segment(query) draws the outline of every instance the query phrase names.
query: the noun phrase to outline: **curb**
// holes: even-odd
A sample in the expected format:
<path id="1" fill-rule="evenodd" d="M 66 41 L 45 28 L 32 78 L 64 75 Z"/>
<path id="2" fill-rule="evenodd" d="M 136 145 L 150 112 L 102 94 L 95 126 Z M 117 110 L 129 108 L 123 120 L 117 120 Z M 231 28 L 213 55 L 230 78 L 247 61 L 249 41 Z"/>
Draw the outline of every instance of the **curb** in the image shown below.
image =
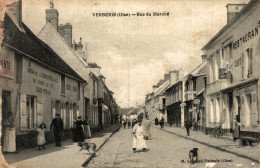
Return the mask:
<path id="1" fill-rule="evenodd" d="M 212 148 L 216 148 L 215 149 L 223 151 L 228 153 L 233 154 L 237 156 L 245 158 L 255 162 L 260 163 L 260 160 L 256 159 L 257 158 L 250 157 L 246 155 L 237 153 L 233 151 L 227 150 L 223 148 L 209 144 L 209 143 L 202 142 L 192 138 L 181 135 L 167 130 L 161 129 L 162 130 L 169 133 L 173 134 L 185 139 L 191 140 L 204 145 L 208 146 Z M 157 129 L 159 129 L 158 127 Z"/>
<path id="2" fill-rule="evenodd" d="M 120 125 L 108 136 L 110 137 L 106 138 L 104 142 L 97 148 L 96 152 L 98 152 L 105 143 L 109 140 L 112 135 L 120 129 L 121 125 Z M 89 157 L 82 165 L 82 167 L 86 167 L 87 165 L 94 156 L 93 152 Z"/>

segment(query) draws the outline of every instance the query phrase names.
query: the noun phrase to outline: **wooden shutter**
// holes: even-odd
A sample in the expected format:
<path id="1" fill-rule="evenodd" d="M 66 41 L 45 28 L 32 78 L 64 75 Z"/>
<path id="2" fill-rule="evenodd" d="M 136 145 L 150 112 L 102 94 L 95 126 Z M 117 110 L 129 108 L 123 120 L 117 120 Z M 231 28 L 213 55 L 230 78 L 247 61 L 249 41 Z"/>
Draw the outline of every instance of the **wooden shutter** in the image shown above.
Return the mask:
<path id="1" fill-rule="evenodd" d="M 240 117 L 240 121 L 241 125 L 246 125 L 246 106 L 245 108 L 246 104 L 245 96 L 243 95 L 240 96 L 241 102 Z M 242 126 L 241 129 L 243 128 Z"/>
<path id="2" fill-rule="evenodd" d="M 249 48 L 249 61 L 248 59 L 249 63 L 248 67 L 249 73 L 249 77 L 251 77 L 253 73 L 253 49 L 251 48 Z"/>
<path id="3" fill-rule="evenodd" d="M 26 104 L 26 94 L 21 94 L 20 105 L 20 130 L 22 131 L 27 129 L 27 119 Z"/>
<path id="4" fill-rule="evenodd" d="M 37 103 L 36 118 L 36 122 L 37 128 L 43 121 L 43 108 L 42 99 L 38 97 L 37 98 Z"/>
<path id="5" fill-rule="evenodd" d="M 56 102 L 57 101 L 53 100 L 51 102 L 51 107 L 52 111 L 51 109 L 52 113 L 52 118 L 55 118 L 56 112 Z"/>
<path id="6" fill-rule="evenodd" d="M 257 124 L 258 117 L 257 114 L 257 97 L 255 91 L 254 94 L 253 92 L 251 96 L 252 96 L 251 100 L 252 99 L 251 111 L 250 118 L 250 124 L 254 124 L 253 125 Z"/>
<path id="7" fill-rule="evenodd" d="M 242 53 L 241 58 L 241 71 L 242 79 L 246 78 L 245 77 L 244 73 L 245 74 L 244 70 L 245 72 L 244 66 L 245 68 L 244 63 L 245 65 L 244 60 L 244 53 Z"/>

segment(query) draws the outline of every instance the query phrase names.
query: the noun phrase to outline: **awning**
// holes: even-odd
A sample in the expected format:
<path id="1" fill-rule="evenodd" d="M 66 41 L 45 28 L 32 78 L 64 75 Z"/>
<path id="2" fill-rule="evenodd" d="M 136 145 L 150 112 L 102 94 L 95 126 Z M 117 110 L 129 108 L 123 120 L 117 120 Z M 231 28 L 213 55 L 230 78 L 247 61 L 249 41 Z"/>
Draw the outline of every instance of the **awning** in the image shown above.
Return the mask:
<path id="1" fill-rule="evenodd" d="M 108 107 L 104 104 L 102 102 L 102 109 L 107 110 L 108 110 Z"/>
<path id="2" fill-rule="evenodd" d="M 254 78 L 252 79 L 251 79 L 244 81 L 240 83 L 226 88 L 221 90 L 221 92 L 227 92 L 237 88 L 243 87 L 247 85 L 249 85 L 258 81 L 260 79 L 258 78 Z"/>
<path id="3" fill-rule="evenodd" d="M 203 93 L 205 89 L 204 87 L 202 90 L 197 93 L 197 96 Z"/>

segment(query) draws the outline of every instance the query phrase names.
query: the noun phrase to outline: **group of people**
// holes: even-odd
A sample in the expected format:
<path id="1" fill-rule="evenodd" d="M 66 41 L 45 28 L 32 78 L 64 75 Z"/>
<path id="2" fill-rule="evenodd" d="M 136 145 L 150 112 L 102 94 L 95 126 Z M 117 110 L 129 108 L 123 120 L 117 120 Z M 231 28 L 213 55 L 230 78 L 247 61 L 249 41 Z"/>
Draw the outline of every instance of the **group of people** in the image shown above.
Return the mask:
<path id="1" fill-rule="evenodd" d="M 126 127 L 126 125 L 128 125 L 128 129 L 132 128 L 131 127 L 131 125 L 133 129 L 134 125 L 138 122 L 137 121 L 136 119 L 131 120 L 133 121 L 126 119 L 124 119 L 123 122 L 124 130 Z"/>
<path id="2" fill-rule="evenodd" d="M 165 127 L 164 126 L 164 118 L 162 117 L 160 121 L 159 121 L 157 117 L 155 119 L 155 125 L 160 125 L 161 128 Z"/>
<path id="3" fill-rule="evenodd" d="M 82 142 L 86 139 L 92 138 L 91 137 L 91 132 L 90 130 L 88 117 L 86 116 L 84 121 L 81 120 L 81 116 L 79 116 L 77 120 L 74 120 L 74 123 L 76 127 L 75 130 L 73 137 L 73 141 L 76 142 Z M 61 119 L 59 114 L 56 114 L 55 118 L 52 121 L 50 126 L 50 130 L 53 131 L 54 135 L 55 142 L 57 147 L 61 147 L 61 137 L 63 129 L 63 120 Z M 37 139 L 38 150 L 41 150 L 41 148 L 46 149 L 45 147 L 46 141 L 45 137 L 46 125 L 47 124 L 43 123 L 35 130 L 38 132 Z"/>

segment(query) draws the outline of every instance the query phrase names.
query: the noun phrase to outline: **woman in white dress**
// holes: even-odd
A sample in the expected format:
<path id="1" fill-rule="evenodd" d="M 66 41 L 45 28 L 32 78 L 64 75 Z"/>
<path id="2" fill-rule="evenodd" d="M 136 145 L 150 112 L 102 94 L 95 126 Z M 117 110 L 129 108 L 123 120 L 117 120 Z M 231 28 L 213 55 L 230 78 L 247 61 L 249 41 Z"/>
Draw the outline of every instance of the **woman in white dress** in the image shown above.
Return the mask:
<path id="1" fill-rule="evenodd" d="M 146 144 L 145 140 L 144 139 L 144 130 L 141 123 L 143 121 L 139 119 L 137 124 L 134 125 L 133 130 L 133 151 L 135 154 L 136 150 L 141 150 L 145 151 L 147 147 Z"/>
<path id="2" fill-rule="evenodd" d="M 45 137 L 45 133 L 46 127 L 45 123 L 43 123 L 39 126 L 40 127 L 35 130 L 38 132 L 37 140 L 38 150 L 41 150 L 41 146 L 44 150 L 45 148 L 45 146 L 44 146 L 46 142 Z"/>

